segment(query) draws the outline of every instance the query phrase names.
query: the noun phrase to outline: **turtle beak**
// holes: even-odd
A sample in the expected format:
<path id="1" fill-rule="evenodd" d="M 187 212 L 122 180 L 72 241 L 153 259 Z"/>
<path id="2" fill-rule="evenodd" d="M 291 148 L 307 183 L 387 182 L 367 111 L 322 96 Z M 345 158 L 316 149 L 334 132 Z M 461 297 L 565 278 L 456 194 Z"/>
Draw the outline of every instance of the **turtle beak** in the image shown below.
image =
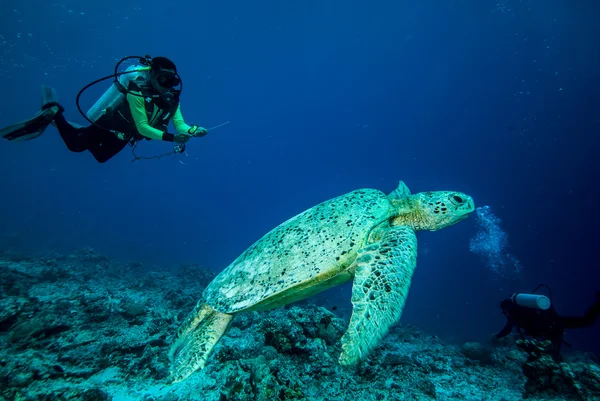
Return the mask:
<path id="1" fill-rule="evenodd" d="M 459 205 L 457 212 L 458 215 L 455 221 L 456 222 L 462 221 L 463 220 L 467 218 L 475 209 L 474 201 L 471 197 L 466 195 L 462 195 L 463 202 Z"/>
<path id="2" fill-rule="evenodd" d="M 463 214 L 469 214 L 475 210 L 474 203 L 473 199 L 469 196 L 465 194 L 461 193 L 456 193 L 450 197 L 449 196 L 449 200 L 456 208 L 458 213 Z"/>
<path id="3" fill-rule="evenodd" d="M 475 205 L 473 200 L 470 196 L 467 201 L 466 210 L 465 216 L 471 213 L 475 210 Z"/>

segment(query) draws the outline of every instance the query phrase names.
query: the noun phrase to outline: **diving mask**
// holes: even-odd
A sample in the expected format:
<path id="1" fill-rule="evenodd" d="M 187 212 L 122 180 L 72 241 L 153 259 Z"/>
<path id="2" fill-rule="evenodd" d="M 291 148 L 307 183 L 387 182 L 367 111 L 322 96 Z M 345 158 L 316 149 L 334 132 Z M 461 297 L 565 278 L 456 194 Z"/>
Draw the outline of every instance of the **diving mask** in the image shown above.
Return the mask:
<path id="1" fill-rule="evenodd" d="M 168 71 L 160 71 L 154 76 L 158 84 L 165 88 L 172 88 L 180 84 L 180 80 L 177 75 L 178 74 Z"/>

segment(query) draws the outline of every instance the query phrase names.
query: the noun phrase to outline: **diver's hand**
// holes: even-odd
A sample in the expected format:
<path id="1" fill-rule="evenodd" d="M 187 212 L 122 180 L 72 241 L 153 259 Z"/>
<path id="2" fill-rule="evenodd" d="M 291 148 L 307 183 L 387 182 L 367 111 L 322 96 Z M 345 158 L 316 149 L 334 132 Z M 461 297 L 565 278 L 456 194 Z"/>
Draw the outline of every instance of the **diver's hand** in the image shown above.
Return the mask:
<path id="1" fill-rule="evenodd" d="M 194 125 L 189 131 L 190 134 L 196 137 L 203 137 L 208 134 L 208 130 L 202 127 Z"/>
<path id="2" fill-rule="evenodd" d="M 174 141 L 175 143 L 182 144 L 186 143 L 190 138 L 191 140 L 192 135 L 186 134 L 178 134 L 174 135 Z"/>

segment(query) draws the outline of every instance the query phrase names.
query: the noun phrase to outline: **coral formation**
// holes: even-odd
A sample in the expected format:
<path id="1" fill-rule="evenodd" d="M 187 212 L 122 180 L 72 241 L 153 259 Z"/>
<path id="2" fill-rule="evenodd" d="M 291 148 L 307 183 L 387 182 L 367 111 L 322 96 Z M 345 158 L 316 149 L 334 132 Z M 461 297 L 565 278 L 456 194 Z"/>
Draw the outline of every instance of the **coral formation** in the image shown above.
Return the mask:
<path id="1" fill-rule="evenodd" d="M 600 367 L 587 355 L 576 355 L 560 365 L 545 357 L 542 346 L 519 342 L 520 352 L 508 340 L 493 348 L 483 344 L 448 345 L 410 325 L 398 323 L 367 360 L 354 369 L 342 368 L 337 361 L 340 350 L 340 339 L 348 323 L 346 318 L 338 315 L 341 309 L 330 310 L 307 301 L 263 313 L 243 313 L 236 317 L 204 369 L 180 384 L 165 385 L 169 364 L 167 356 L 169 344 L 181 322 L 194 306 L 215 273 L 198 265 L 185 265 L 175 270 L 147 267 L 137 263 L 116 263 L 90 249 L 72 254 L 38 258 L 0 254 L 0 400 L 145 400 L 149 401 L 326 400 L 448 400 L 461 399 L 511 401 L 527 398 L 534 400 L 600 400 Z"/>

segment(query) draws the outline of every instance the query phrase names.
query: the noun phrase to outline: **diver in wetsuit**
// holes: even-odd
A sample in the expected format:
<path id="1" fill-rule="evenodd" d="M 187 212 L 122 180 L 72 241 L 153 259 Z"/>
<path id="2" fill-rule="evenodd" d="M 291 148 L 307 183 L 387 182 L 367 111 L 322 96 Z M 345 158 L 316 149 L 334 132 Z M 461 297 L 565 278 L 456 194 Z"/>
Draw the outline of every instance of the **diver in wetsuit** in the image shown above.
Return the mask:
<path id="1" fill-rule="evenodd" d="M 561 316 L 556 312 L 549 299 L 542 295 L 517 293 L 499 303 L 503 313 L 507 318 L 507 322 L 503 329 L 494 336 L 498 339 L 507 336 L 516 328 L 521 337 L 529 336 L 539 340 L 549 340 L 553 345 L 551 356 L 558 363 L 562 359 L 560 353 L 565 329 L 591 327 L 600 315 L 600 291 L 595 294 L 596 300 L 583 316 Z"/>
<path id="2" fill-rule="evenodd" d="M 146 66 L 138 67 L 122 75 L 88 112 L 86 118 L 93 124 L 84 127 L 68 122 L 63 115 L 64 108 L 56 101 L 56 94 L 52 88 L 42 86 L 42 111 L 28 121 L 0 130 L 0 134 L 5 138 L 12 141 L 20 141 L 32 139 L 40 135 L 50 123 L 54 123 L 68 149 L 74 152 L 89 151 L 99 163 L 104 163 L 121 151 L 129 143 L 134 145 L 142 139 L 159 140 L 184 144 L 192 137 L 201 137 L 207 135 L 207 130 L 199 126 L 186 124 L 183 118 L 179 100 L 180 90 L 175 88 L 181 84 L 175 64 L 164 56 L 144 59 Z M 172 121 L 177 134 L 168 133 L 168 125 Z"/>

